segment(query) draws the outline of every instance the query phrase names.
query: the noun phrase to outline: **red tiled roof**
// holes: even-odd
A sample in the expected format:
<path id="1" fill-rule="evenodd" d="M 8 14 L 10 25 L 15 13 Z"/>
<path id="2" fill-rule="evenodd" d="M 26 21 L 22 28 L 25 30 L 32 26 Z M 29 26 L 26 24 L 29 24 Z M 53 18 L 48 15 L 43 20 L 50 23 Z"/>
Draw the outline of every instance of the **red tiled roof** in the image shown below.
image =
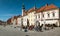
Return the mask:
<path id="1" fill-rule="evenodd" d="M 17 16 L 12 17 L 15 19 L 17 19 Z"/>
<path id="2" fill-rule="evenodd" d="M 44 10 L 45 8 L 45 6 L 44 6 L 40 8 L 36 11 L 39 12 L 40 12 Z"/>
<path id="3" fill-rule="evenodd" d="M 24 16 L 31 12 L 36 11 L 36 13 L 49 10 L 57 8 L 55 5 L 51 4 L 52 5 L 46 5 L 38 9 L 37 9 L 34 7 L 29 10 L 24 12 L 23 15 Z"/>
<path id="4" fill-rule="evenodd" d="M 48 6 L 43 10 L 49 10 L 57 8 L 55 5 L 52 4 Z"/>
<path id="5" fill-rule="evenodd" d="M 36 10 L 34 6 L 33 8 L 32 8 L 29 10 L 28 11 L 29 13 Z"/>
<path id="6" fill-rule="evenodd" d="M 51 4 L 51 5 L 44 6 L 38 9 L 37 12 L 45 11 L 57 8 L 55 5 Z"/>
<path id="7" fill-rule="evenodd" d="M 11 19 L 10 17 L 7 21 L 8 25 L 9 24 L 11 23 Z"/>

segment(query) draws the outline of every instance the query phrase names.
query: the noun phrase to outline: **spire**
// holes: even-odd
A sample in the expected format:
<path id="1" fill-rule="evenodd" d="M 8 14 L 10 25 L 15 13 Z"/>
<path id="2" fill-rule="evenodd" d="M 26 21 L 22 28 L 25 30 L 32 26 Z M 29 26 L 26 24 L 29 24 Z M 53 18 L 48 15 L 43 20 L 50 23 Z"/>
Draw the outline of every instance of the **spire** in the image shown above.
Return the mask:
<path id="1" fill-rule="evenodd" d="M 22 9 L 25 9 L 25 6 L 23 2 L 22 7 Z"/>
<path id="2" fill-rule="evenodd" d="M 35 0 L 34 8 L 36 11 L 36 0 Z"/>
<path id="3" fill-rule="evenodd" d="M 36 9 L 36 4 L 35 2 L 34 8 Z"/>

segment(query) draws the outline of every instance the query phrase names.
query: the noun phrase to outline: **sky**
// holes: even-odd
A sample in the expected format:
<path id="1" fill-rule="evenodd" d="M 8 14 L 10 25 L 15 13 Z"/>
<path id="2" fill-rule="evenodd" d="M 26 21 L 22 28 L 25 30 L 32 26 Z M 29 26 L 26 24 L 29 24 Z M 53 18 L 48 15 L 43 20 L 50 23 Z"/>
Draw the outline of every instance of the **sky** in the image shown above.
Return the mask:
<path id="1" fill-rule="evenodd" d="M 34 7 L 35 3 L 36 3 L 36 7 L 39 8 L 47 4 L 49 5 L 52 4 L 57 5 L 55 6 L 60 7 L 60 0 L 0 0 L 0 20 L 5 21 L 6 21 L 10 18 L 14 16 L 21 15 L 22 13 L 22 3 L 24 3 L 26 10 L 28 10 L 33 7 Z"/>

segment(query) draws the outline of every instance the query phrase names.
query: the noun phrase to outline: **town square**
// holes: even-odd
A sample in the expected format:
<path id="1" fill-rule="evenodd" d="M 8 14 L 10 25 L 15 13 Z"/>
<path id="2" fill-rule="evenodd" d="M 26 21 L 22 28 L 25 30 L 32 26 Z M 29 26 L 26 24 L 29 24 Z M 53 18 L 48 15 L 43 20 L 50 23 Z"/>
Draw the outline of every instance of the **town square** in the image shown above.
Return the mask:
<path id="1" fill-rule="evenodd" d="M 47 0 L 25 0 L 27 1 L 23 0 L 0 0 L 1 2 L 0 6 L 1 4 L 0 9 L 0 36 L 60 36 L 60 7 L 59 9 L 60 5 L 60 1 L 59 3 L 60 0 L 49 0 L 51 1 Z"/>

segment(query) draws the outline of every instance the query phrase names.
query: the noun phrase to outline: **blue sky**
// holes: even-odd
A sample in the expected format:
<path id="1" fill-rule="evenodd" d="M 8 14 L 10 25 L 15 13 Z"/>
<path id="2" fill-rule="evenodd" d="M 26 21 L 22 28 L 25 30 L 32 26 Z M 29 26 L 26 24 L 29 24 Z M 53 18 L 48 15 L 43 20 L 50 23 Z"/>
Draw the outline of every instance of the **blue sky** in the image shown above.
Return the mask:
<path id="1" fill-rule="evenodd" d="M 53 4 L 57 6 L 58 7 L 60 7 L 60 0 L 0 0 L 0 20 L 6 21 L 8 19 L 15 15 L 21 15 L 22 11 L 21 13 L 22 7 L 22 3 L 24 3 L 26 8 L 26 10 L 27 10 L 33 7 L 36 1 L 36 7 L 38 8 L 42 6 L 43 6 L 48 3 L 49 4 Z"/>

